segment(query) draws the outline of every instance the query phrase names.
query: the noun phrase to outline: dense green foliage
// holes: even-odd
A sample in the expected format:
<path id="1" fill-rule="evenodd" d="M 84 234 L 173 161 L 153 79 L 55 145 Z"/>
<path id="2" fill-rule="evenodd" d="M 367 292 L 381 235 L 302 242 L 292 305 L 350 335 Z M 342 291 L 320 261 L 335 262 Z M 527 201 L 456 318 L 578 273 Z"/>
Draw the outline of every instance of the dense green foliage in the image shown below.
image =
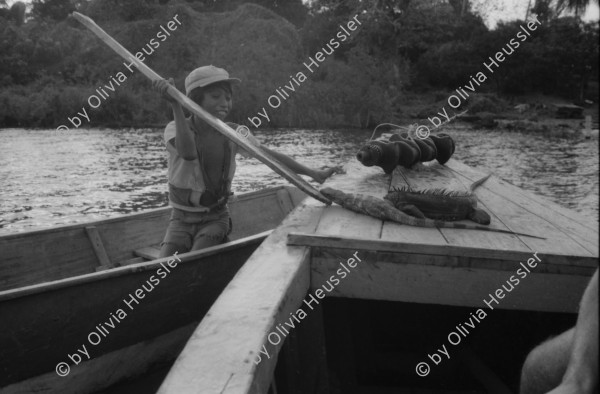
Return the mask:
<path id="1" fill-rule="evenodd" d="M 234 92 L 234 109 L 231 120 L 250 125 L 247 118 L 265 107 L 271 119 L 270 126 L 321 127 L 351 126 L 364 127 L 402 115 L 402 103 L 406 92 L 430 89 L 451 91 L 468 82 L 471 76 L 484 69 L 483 62 L 507 44 L 525 22 L 517 21 L 502 24 L 490 31 L 466 0 L 443 1 L 377 0 L 314 0 L 308 9 L 301 0 L 202 0 L 191 2 L 180 0 L 35 0 L 27 17 L 22 2 L 9 7 L 0 0 L 0 127 L 74 127 L 67 121 L 84 108 L 88 110 L 91 125 L 144 125 L 165 123 L 170 116 L 167 105 L 151 90 L 149 82 L 137 73 L 131 75 L 117 56 L 89 32 L 67 15 L 75 9 L 89 16 L 132 52 L 140 51 L 176 13 L 183 24 L 148 57 L 146 63 L 162 75 L 174 77 L 178 88 L 183 89 L 184 76 L 197 66 L 211 64 L 223 67 L 244 81 Z M 540 27 L 477 91 L 511 94 L 538 92 L 561 95 L 574 100 L 588 98 L 585 89 L 590 79 L 598 79 L 598 23 L 585 24 L 575 17 L 558 18 L 547 11 Z M 362 24 L 311 74 L 304 65 L 319 51 L 323 51 L 340 30 L 355 15 Z M 91 109 L 87 100 L 98 88 L 110 83 L 119 71 L 128 77 L 97 109 Z M 296 88 L 278 108 L 270 108 L 267 99 L 287 84 Z M 551 3 L 537 0 L 534 7 L 548 11 Z M 307 79 L 298 85 L 290 81 L 302 71 Z"/>

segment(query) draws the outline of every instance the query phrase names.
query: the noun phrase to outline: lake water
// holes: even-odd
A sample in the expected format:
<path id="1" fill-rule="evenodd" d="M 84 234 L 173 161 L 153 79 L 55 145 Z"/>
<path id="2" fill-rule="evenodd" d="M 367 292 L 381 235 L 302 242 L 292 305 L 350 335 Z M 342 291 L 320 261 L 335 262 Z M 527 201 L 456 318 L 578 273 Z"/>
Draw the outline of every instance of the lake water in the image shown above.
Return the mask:
<path id="1" fill-rule="evenodd" d="M 73 130 L 62 133 L 51 130 L 1 129 L 0 136 L 0 234 L 5 234 L 95 220 L 167 205 L 167 160 L 160 129 L 117 130 L 107 129 Z M 566 207 L 598 220 L 598 136 L 591 139 L 575 138 L 549 138 L 541 135 L 472 130 L 451 125 L 444 131 L 453 135 L 457 145 L 454 157 L 472 166 L 491 172 L 515 185 L 534 192 Z M 371 131 L 279 130 L 254 133 L 262 143 L 313 167 L 342 164 L 353 159 L 358 149 L 371 135 Z M 238 157 L 238 169 L 232 191 L 239 193 L 288 183 L 257 160 Z"/>

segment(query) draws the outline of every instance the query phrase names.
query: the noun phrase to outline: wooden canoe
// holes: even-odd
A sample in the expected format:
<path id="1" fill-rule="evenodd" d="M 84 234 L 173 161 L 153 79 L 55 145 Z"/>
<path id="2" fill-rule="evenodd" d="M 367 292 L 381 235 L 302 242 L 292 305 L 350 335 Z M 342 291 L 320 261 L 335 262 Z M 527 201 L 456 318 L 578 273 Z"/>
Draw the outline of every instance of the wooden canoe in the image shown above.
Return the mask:
<path id="1" fill-rule="evenodd" d="M 470 230 L 422 228 L 387 222 L 332 206 L 326 207 L 307 199 L 261 244 L 211 307 L 177 359 L 158 392 L 162 394 L 205 393 L 239 394 L 277 392 L 312 394 L 336 393 L 387 394 L 402 392 L 443 393 L 515 392 L 523 359 L 534 346 L 574 325 L 582 293 L 598 265 L 598 223 L 493 176 L 475 191 L 481 207 L 492 215 L 492 226 L 515 231 L 541 233 L 546 239 Z M 486 174 L 451 159 L 445 166 L 430 162 L 425 168 L 410 170 L 397 168 L 390 178 L 377 168 L 348 163 L 345 174 L 332 177 L 323 186 L 382 197 L 393 187 L 410 186 L 414 189 L 444 188 L 461 191 Z M 514 290 L 507 286 L 509 278 L 536 254 L 540 260 Z M 436 364 L 427 356 L 446 344 L 451 356 Z M 415 367 L 421 362 L 430 362 L 431 376 L 417 376 Z M 471 320 L 476 313 L 482 322 Z M 494 305 L 491 296 L 501 298 Z"/>
<path id="2" fill-rule="evenodd" d="M 263 191 L 244 194 L 233 199 L 230 205 L 234 226 L 231 242 L 202 250 L 179 255 L 180 263 L 173 258 L 153 259 L 158 253 L 157 247 L 164 233 L 170 212 L 167 208 L 95 222 L 0 237 L 0 282 L 5 290 L 0 292 L 0 347 L 2 354 L 0 361 L 0 393 L 44 392 L 53 393 L 85 393 L 98 391 L 123 379 L 133 377 L 160 363 L 174 359 L 197 324 L 223 289 L 260 243 L 304 197 L 299 190 L 289 187 L 278 187 Z M 58 363 L 68 363 L 71 373 L 60 378 L 55 371 Z M 152 261 L 140 262 L 144 257 Z M 165 277 L 156 273 L 161 269 Z"/>

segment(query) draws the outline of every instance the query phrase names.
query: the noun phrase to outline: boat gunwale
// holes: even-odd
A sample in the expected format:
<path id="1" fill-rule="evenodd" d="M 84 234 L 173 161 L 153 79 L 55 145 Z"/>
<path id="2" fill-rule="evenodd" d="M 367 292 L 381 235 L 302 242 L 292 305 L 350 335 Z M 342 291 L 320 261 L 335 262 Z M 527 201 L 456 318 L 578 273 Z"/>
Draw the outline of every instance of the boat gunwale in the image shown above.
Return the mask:
<path id="1" fill-rule="evenodd" d="M 75 285 L 78 285 L 103 280 L 128 274 L 133 274 L 148 271 L 162 267 L 169 261 L 174 261 L 173 255 L 149 261 L 109 269 L 56 280 L 2 291 L 0 291 L 0 302 L 6 301 L 43 292 L 56 290 Z M 176 256 L 180 259 L 176 264 L 194 262 L 200 259 L 218 254 L 227 251 L 238 249 L 264 239 L 270 235 L 273 230 L 268 230 L 263 232 L 258 233 L 226 243 L 217 245 L 196 251 L 187 252 Z"/>
<path id="2" fill-rule="evenodd" d="M 117 222 L 135 220 L 161 214 L 172 209 L 172 206 L 163 206 L 165 207 L 153 208 L 139 212 L 128 213 L 116 215 L 108 218 L 88 221 L 71 224 L 63 224 L 41 229 L 30 230 L 4 234 L 0 234 L 0 243 L 26 237 L 59 232 L 81 229 L 83 230 L 89 226 L 109 225 Z M 286 185 L 280 185 L 254 191 L 241 193 L 229 199 L 228 204 L 240 202 L 247 200 L 256 198 L 264 195 L 275 194 L 280 190 L 286 190 L 289 192 L 293 187 Z"/>
<path id="3" fill-rule="evenodd" d="M 287 246 L 304 246 L 314 249 L 340 249 L 355 250 L 359 249 L 367 252 L 386 253 L 400 253 L 404 255 L 424 255 L 482 259 L 491 259 L 501 261 L 512 261 L 517 267 L 520 261 L 526 261 L 531 258 L 534 253 L 539 254 L 544 266 L 568 267 L 595 270 L 598 266 L 598 256 L 581 256 L 541 253 L 536 251 L 498 250 L 493 253 L 488 249 L 480 247 L 447 245 L 436 245 L 432 244 L 383 240 L 375 240 L 357 237 L 332 236 L 324 234 L 316 234 L 296 232 L 289 232 L 287 238 Z M 498 267 L 493 267 L 492 270 L 498 270 Z"/>

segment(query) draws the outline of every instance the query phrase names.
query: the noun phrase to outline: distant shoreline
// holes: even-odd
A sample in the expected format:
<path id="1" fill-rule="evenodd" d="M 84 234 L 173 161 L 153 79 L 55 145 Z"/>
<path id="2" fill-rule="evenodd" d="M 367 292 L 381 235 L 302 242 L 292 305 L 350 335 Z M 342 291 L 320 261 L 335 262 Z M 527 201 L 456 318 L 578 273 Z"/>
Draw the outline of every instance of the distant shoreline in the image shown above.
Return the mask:
<path id="1" fill-rule="evenodd" d="M 553 104 L 572 104 L 567 100 L 554 96 L 546 96 L 539 94 L 533 94 L 521 96 L 500 96 L 489 93 L 483 93 L 475 96 L 464 109 L 469 109 L 467 114 L 452 121 L 452 123 L 473 128 L 506 131 L 538 133 L 556 136 L 574 136 L 585 129 L 587 116 L 592 117 L 591 130 L 598 130 L 599 103 L 595 102 L 583 108 L 583 118 L 558 118 Z M 425 93 L 407 92 L 393 119 L 381 120 L 381 123 L 389 123 L 405 126 L 416 123 L 429 124 L 427 118 L 435 115 L 441 98 L 446 97 L 447 93 L 442 91 L 434 91 Z M 165 119 L 165 123 L 130 123 L 112 122 L 95 124 L 91 123 L 80 129 L 163 129 L 169 121 Z M 376 124 L 368 128 L 358 128 L 354 125 L 343 125 L 310 128 L 287 125 L 279 125 L 268 127 L 251 128 L 251 132 L 262 131 L 273 131 L 285 129 L 328 130 L 373 130 Z M 17 126 L 13 127 L 0 127 L 0 129 L 20 128 L 34 130 L 45 130 L 50 128 L 35 128 Z M 443 132 L 445 127 L 438 129 L 432 129 L 432 133 Z M 384 128 L 385 132 L 391 128 Z"/>

